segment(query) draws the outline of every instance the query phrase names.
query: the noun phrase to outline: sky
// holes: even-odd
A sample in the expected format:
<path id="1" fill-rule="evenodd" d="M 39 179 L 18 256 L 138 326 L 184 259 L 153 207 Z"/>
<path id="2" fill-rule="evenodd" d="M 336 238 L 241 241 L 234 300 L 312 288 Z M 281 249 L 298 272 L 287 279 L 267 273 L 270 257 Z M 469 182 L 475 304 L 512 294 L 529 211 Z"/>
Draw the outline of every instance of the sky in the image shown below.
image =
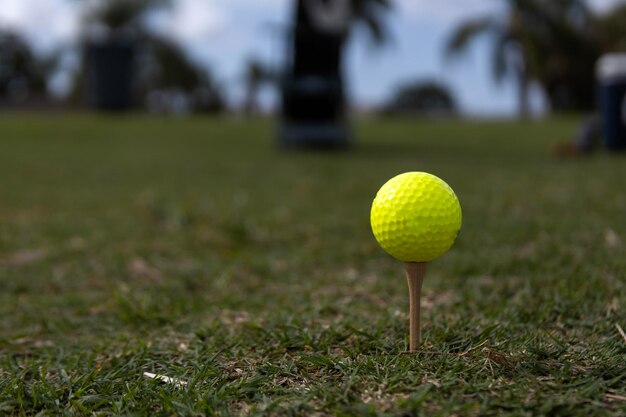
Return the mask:
<path id="1" fill-rule="evenodd" d="M 350 95 L 357 106 L 365 108 L 385 102 L 399 84 L 413 80 L 435 80 L 451 87 L 463 111 L 470 115 L 507 116 L 515 114 L 515 88 L 510 80 L 498 85 L 492 80 L 489 65 L 489 39 L 480 40 L 462 59 L 450 60 L 445 58 L 442 51 L 446 40 L 456 24 L 467 18 L 501 13 L 502 0 L 395 0 L 395 7 L 388 17 L 392 43 L 378 51 L 361 35 L 354 36 L 349 47 L 346 69 Z M 243 68 L 247 58 L 254 57 L 278 65 L 284 45 L 280 33 L 291 17 L 292 0 L 175 0 L 172 11 L 153 14 L 149 20 L 150 27 L 157 32 L 167 35 L 180 42 L 194 59 L 210 66 L 218 81 L 229 86 L 228 95 L 234 103 L 241 99 L 243 87 Z M 1 0 L 0 15 L 0 28 L 18 29 L 38 52 L 45 54 L 61 46 L 70 45 L 79 39 L 81 31 L 79 3 L 92 0 Z M 605 10 L 625 0 L 590 0 L 589 4 L 596 10 Z M 540 90 L 536 89 L 533 95 L 534 108 L 540 113 L 546 108 Z M 264 97 L 267 107 L 276 101 L 276 96 L 268 93 Z"/>

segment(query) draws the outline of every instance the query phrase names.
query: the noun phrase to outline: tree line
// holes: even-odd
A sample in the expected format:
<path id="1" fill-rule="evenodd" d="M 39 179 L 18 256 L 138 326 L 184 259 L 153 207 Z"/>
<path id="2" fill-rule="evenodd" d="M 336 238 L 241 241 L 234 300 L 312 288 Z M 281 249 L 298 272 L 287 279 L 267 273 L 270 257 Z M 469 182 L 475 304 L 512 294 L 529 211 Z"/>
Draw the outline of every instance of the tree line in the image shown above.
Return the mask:
<path id="1" fill-rule="evenodd" d="M 626 51 L 626 4 L 622 4 L 604 14 L 595 14 L 584 0 L 503 0 L 507 7 L 507 16 L 484 16 L 465 21 L 451 33 L 445 52 L 450 56 L 459 56 L 480 36 L 488 36 L 492 44 L 491 61 L 492 73 L 497 82 L 508 76 L 514 77 L 517 86 L 520 115 L 525 116 L 529 111 L 529 88 L 532 82 L 538 83 L 544 91 L 552 110 L 558 112 L 589 110 L 594 107 L 595 95 L 594 77 L 596 60 L 604 53 L 620 51 Z"/>
<path id="2" fill-rule="evenodd" d="M 500 0 L 506 8 L 506 13 L 472 18 L 463 22 L 449 34 L 444 55 L 451 58 L 460 58 L 480 36 L 487 37 L 491 43 L 490 62 L 494 79 L 499 82 L 507 78 L 515 80 L 518 93 L 519 112 L 523 116 L 529 114 L 529 90 L 533 82 L 541 86 L 553 111 L 558 112 L 591 110 L 595 102 L 594 70 L 597 59 L 606 52 L 626 51 L 626 4 L 619 5 L 605 13 L 594 13 L 585 0 Z M 140 75 L 132 86 L 135 105 L 146 106 L 158 111 L 168 111 L 180 105 L 191 111 L 220 111 L 226 107 L 224 93 L 210 70 L 189 58 L 176 43 L 146 29 L 143 17 L 157 8 L 168 8 L 173 0 L 111 0 L 97 3 L 83 15 L 84 26 L 92 32 L 86 39 L 96 36 L 110 40 L 132 39 L 134 44 L 139 46 L 135 57 Z M 47 83 L 60 64 L 61 53 L 43 58 L 37 56 L 19 34 L 3 31 L 0 35 L 0 102 L 13 104 L 47 96 Z M 389 112 L 435 106 L 434 110 L 455 107 L 453 98 L 443 85 L 404 83 L 385 106 Z M 351 0 L 353 11 L 353 25 L 367 28 L 376 46 L 389 43 L 390 21 L 384 13 L 394 6 L 390 0 Z M 259 87 L 264 84 L 276 85 L 280 83 L 280 73 L 256 59 L 249 59 L 243 71 L 246 88 L 243 108 L 250 112 L 255 110 Z M 78 68 L 72 74 L 70 95 L 66 99 L 80 104 L 88 94 L 88 53 L 89 41 L 83 40 Z"/>

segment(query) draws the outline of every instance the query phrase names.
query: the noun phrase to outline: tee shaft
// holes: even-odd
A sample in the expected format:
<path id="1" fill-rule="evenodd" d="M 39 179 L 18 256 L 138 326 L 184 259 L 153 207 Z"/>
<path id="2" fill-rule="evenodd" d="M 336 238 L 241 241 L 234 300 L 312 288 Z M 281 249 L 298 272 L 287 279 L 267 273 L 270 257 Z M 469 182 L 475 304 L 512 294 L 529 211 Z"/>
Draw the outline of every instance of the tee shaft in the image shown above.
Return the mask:
<path id="1" fill-rule="evenodd" d="M 420 317 L 421 295 L 421 291 L 427 266 L 427 263 L 407 262 L 405 265 L 409 290 L 410 312 L 410 352 L 417 352 L 420 345 Z"/>

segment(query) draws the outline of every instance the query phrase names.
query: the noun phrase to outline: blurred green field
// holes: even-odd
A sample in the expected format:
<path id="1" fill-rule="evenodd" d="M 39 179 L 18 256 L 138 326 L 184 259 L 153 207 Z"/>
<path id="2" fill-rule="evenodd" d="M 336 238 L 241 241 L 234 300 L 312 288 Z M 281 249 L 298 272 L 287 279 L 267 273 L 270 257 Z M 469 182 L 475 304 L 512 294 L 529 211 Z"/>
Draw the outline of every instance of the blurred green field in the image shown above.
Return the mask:
<path id="1" fill-rule="evenodd" d="M 549 157 L 549 147 L 571 136 L 577 121 L 567 118 L 541 122 L 367 121 L 358 123 L 359 146 L 349 152 L 279 152 L 274 146 L 270 122 L 193 118 L 56 115 L 0 115 L 0 415 L 244 415 L 623 416 L 626 409 L 626 342 L 617 329 L 626 325 L 626 158 L 602 154 L 560 161 Z M 464 226 L 455 248 L 431 265 L 425 283 L 423 353 L 408 356 L 408 298 L 402 265 L 388 257 L 375 243 L 369 227 L 370 200 L 389 177 L 408 170 L 429 171 L 445 179 L 456 190 L 463 208 Z M 143 372 L 159 373 L 189 382 L 185 389 L 143 378 Z"/>

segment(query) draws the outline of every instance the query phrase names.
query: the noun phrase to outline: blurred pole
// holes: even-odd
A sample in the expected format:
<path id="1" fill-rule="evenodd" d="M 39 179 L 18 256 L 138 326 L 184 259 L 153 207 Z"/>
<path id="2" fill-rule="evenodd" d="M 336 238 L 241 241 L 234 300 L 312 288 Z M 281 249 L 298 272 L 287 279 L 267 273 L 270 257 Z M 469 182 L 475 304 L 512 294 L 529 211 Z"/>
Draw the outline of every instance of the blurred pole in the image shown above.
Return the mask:
<path id="1" fill-rule="evenodd" d="M 279 144 L 284 147 L 316 147 L 337 148 L 346 147 L 349 143 L 350 137 L 346 114 L 346 108 L 343 75 L 343 58 L 347 29 L 351 18 L 349 0 L 297 0 L 295 4 L 294 29 L 288 34 L 286 67 L 281 85 L 282 101 L 279 137 Z"/>

